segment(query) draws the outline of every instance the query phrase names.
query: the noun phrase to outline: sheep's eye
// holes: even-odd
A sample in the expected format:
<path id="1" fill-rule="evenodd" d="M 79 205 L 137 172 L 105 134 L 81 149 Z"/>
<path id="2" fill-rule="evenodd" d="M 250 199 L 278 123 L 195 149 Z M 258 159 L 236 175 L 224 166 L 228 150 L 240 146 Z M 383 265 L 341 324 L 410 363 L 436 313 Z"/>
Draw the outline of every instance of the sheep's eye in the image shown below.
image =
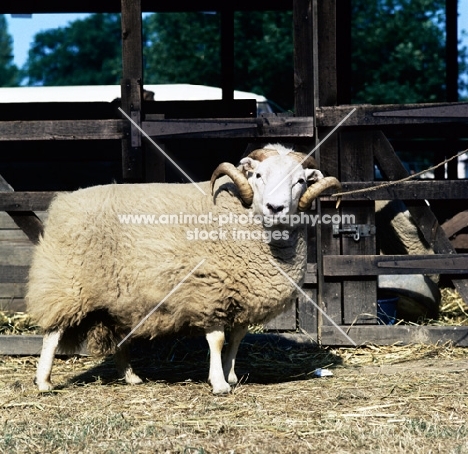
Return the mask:
<path id="1" fill-rule="evenodd" d="M 297 181 L 297 183 L 302 185 L 303 184 L 305 183 L 305 179 L 301 178 Z"/>
<path id="2" fill-rule="evenodd" d="M 256 175 L 255 175 L 257 179 L 261 178 L 261 174 L 260 173 L 256 173 Z"/>

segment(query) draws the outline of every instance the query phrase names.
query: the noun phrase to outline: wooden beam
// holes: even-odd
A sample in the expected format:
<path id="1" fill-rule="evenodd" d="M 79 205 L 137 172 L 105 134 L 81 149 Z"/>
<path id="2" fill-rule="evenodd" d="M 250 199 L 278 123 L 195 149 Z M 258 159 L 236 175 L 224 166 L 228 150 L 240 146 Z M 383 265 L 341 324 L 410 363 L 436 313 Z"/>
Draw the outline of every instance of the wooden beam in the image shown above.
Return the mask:
<path id="1" fill-rule="evenodd" d="M 468 227 L 468 210 L 457 213 L 455 216 L 445 222 L 441 226 L 448 238 L 450 237 L 458 232 L 464 228 Z M 461 182 L 466 186 L 467 186 L 466 182 Z M 455 181 L 450 181 L 451 185 Z M 464 198 L 468 199 L 468 195 Z"/>
<path id="2" fill-rule="evenodd" d="M 27 283 L 28 279 L 29 266 L 21 266 L 5 265 L 0 267 L 0 283 Z"/>
<path id="3" fill-rule="evenodd" d="M 328 276 L 365 276 L 395 274 L 468 274 L 468 254 L 435 254 L 431 255 L 360 255 L 330 255 L 324 256 L 324 274 Z"/>
<path id="4" fill-rule="evenodd" d="M 36 244 L 43 233 L 43 226 L 42 222 L 32 210 L 21 209 L 23 210 L 5 210 L 19 228 L 25 233 L 29 240 Z M 0 194 L 15 194 L 13 187 L 0 175 L 0 190 Z"/>
<path id="5" fill-rule="evenodd" d="M 246 138 L 267 137 L 272 138 L 313 137 L 314 131 L 312 118 L 306 117 L 301 117 L 279 116 L 274 115 L 266 117 L 235 119 L 199 119 L 165 120 L 143 121 L 142 126 L 143 130 L 151 137 L 168 138 L 228 138 L 232 137 Z"/>
<path id="6" fill-rule="evenodd" d="M 343 195 L 341 200 L 385 200 L 398 199 L 406 201 L 413 200 L 447 200 L 456 199 L 461 200 L 468 199 L 468 185 L 466 181 L 458 180 L 432 180 L 412 180 L 387 186 L 388 181 L 356 182 L 342 182 L 342 192 L 352 191 L 369 188 L 369 191 L 359 193 Z M 328 191 L 323 193 L 325 195 L 331 193 Z"/>
<path id="7" fill-rule="evenodd" d="M 7 211 L 11 217 L 11 213 L 19 214 L 21 217 L 21 212 L 36 211 L 46 211 L 49 205 L 56 193 L 54 192 L 10 192 L 0 191 L 0 211 Z"/>
<path id="8" fill-rule="evenodd" d="M 124 122 L 121 120 L 62 120 L 0 121 L 0 141 L 22 141 L 55 140 L 98 140 L 121 139 L 124 137 Z"/>
<path id="9" fill-rule="evenodd" d="M 353 106 L 357 109 L 347 120 L 344 126 L 359 126 L 374 127 L 394 125 L 437 124 L 453 122 L 461 123 L 468 123 L 468 103 L 441 103 L 439 104 L 418 104 L 396 105 L 384 105 L 328 106 L 322 106 L 317 108 L 317 114 L 316 118 L 318 127 L 334 127 L 347 115 Z"/>
<path id="10" fill-rule="evenodd" d="M 464 326 L 418 326 L 398 325 L 394 326 L 380 325 L 374 326 L 343 326 L 341 327 L 357 345 L 365 345 L 369 344 L 380 345 L 392 345 L 425 344 L 432 345 L 450 342 L 455 346 L 468 347 L 468 327 Z M 334 326 L 325 326 L 322 332 L 322 340 L 325 345 L 344 346 L 353 346 Z"/>
<path id="11" fill-rule="evenodd" d="M 141 144 L 141 137 L 139 129 L 141 125 L 142 116 L 141 112 L 143 95 L 143 65 L 142 36 L 142 13 L 140 0 L 121 0 L 122 54 L 121 106 L 123 111 L 132 119 L 127 121 L 125 132 L 126 136 L 122 141 L 122 171 L 124 180 L 131 182 L 140 182 L 144 180 L 143 161 L 143 150 Z"/>

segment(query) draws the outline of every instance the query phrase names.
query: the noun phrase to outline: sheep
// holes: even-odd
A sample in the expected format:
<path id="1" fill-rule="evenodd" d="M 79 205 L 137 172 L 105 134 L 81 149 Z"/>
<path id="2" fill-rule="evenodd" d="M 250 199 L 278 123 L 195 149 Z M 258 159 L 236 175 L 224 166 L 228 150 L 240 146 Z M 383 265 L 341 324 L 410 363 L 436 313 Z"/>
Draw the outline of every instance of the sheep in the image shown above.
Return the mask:
<path id="1" fill-rule="evenodd" d="M 326 189 L 341 186 L 336 178 L 323 176 L 313 159 L 302 154 L 277 144 L 255 150 L 240 161 L 239 167 L 224 162 L 216 168 L 210 180 L 197 185 L 160 183 L 107 185 L 91 187 L 57 195 L 51 204 L 43 236 L 35 250 L 30 270 L 27 295 L 28 312 L 44 330 L 43 345 L 34 381 L 41 392 L 53 389 L 50 377 L 56 350 L 73 351 L 87 338 L 88 348 L 104 353 L 114 353 L 116 367 L 128 384 L 139 384 L 143 381 L 131 368 L 127 337 L 149 338 L 186 332 L 205 334 L 210 351 L 209 380 L 214 394 L 228 394 L 237 380 L 234 368 L 237 350 L 249 324 L 263 323 L 286 309 L 296 297 L 296 289 L 280 271 L 284 272 L 298 285 L 302 284 L 306 266 L 305 226 L 291 222 L 288 217 L 310 208 L 311 202 Z M 126 222 L 128 215 L 142 215 L 155 215 L 160 222 Z M 223 360 L 221 354 L 225 338 L 225 327 L 232 328 Z M 210 236 L 201 236 L 202 229 L 210 229 Z"/>

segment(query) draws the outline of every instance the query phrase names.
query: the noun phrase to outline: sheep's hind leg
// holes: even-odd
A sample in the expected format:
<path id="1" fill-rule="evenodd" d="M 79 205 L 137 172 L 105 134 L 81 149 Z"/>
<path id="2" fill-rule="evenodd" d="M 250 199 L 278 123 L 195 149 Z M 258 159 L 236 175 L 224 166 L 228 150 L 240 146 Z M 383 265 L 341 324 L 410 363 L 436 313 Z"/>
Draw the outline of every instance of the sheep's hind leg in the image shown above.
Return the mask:
<path id="1" fill-rule="evenodd" d="M 114 355 L 114 360 L 118 371 L 120 375 L 124 378 L 126 383 L 134 385 L 143 383 L 142 379 L 136 374 L 134 372 L 130 363 L 130 349 L 128 343 L 123 343 L 121 347 L 117 349 L 116 353 Z"/>
<path id="2" fill-rule="evenodd" d="M 209 345 L 210 353 L 210 359 L 209 382 L 211 383 L 213 390 L 213 394 L 226 394 L 230 392 L 231 388 L 225 379 L 222 365 L 221 354 L 225 338 L 223 326 L 216 326 L 206 330 L 205 333 L 207 341 Z"/>
<path id="3" fill-rule="evenodd" d="M 63 330 L 57 330 L 46 333 L 43 337 L 43 344 L 36 372 L 35 383 L 40 391 L 48 391 L 52 390 L 53 386 L 51 382 L 51 374 L 55 353 L 61 338 L 63 334 Z"/>
<path id="4" fill-rule="evenodd" d="M 230 385 L 234 385 L 239 381 L 235 373 L 235 362 L 239 346 L 247 331 L 249 327 L 241 325 L 237 325 L 232 328 L 226 352 L 225 353 L 223 363 L 223 367 L 224 375 Z"/>

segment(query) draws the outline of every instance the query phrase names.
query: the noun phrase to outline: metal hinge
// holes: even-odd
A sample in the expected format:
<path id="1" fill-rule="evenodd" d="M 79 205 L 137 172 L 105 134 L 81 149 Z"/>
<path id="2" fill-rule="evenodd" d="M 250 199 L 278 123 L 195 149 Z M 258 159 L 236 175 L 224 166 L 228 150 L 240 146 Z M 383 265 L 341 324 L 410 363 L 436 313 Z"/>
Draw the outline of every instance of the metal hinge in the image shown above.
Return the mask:
<path id="1" fill-rule="evenodd" d="M 375 235 L 376 231 L 375 225 L 365 224 L 343 224 L 342 228 L 337 224 L 333 224 L 333 235 L 337 236 L 341 234 L 346 237 L 352 237 L 355 241 L 359 241 L 361 237 L 367 237 L 373 235 Z"/>

